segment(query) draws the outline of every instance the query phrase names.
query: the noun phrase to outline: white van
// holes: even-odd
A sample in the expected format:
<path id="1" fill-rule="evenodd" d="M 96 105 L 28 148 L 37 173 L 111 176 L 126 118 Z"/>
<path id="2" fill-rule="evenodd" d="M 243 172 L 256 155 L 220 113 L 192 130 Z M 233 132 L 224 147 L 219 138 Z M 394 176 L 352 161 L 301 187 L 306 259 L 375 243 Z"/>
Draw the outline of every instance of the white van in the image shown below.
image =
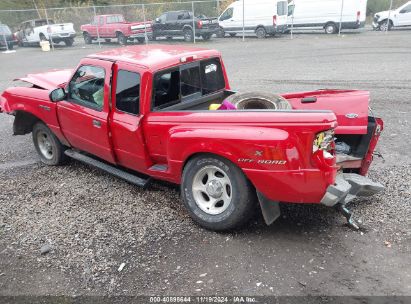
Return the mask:
<path id="1" fill-rule="evenodd" d="M 327 34 L 338 33 L 341 19 L 341 29 L 357 29 L 365 26 L 366 14 L 367 0 L 294 0 L 289 3 L 288 10 L 288 21 L 287 19 L 288 28 L 292 27 L 299 29 L 314 29 L 323 28 Z M 341 14 L 341 8 L 342 10 L 342 17 Z"/>
<path id="2" fill-rule="evenodd" d="M 225 33 L 228 33 L 231 37 L 243 32 L 243 5 L 244 7 L 244 25 L 245 33 L 255 33 L 258 38 L 264 38 L 268 35 L 274 36 L 275 34 L 284 32 L 287 28 L 287 19 L 288 1 L 266 0 L 238 0 L 229 5 L 225 11 L 219 16 L 220 36 L 224 37 Z"/>

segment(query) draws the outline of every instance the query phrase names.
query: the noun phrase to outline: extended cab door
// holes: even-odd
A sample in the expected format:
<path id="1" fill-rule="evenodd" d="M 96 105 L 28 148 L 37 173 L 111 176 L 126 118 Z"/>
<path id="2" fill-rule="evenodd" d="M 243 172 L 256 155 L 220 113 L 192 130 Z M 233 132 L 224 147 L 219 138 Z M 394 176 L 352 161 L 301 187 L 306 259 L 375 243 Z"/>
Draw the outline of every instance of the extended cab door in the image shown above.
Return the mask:
<path id="1" fill-rule="evenodd" d="M 143 117 L 140 113 L 140 106 L 141 102 L 145 97 L 142 91 L 143 85 L 143 69 L 134 65 L 121 62 L 117 62 L 114 67 L 113 71 L 112 102 L 112 108 L 110 116 L 110 126 L 114 153 L 118 164 L 125 167 L 138 171 L 143 172 L 149 167 L 150 163 L 145 150 L 145 143 L 141 124 Z"/>
<path id="2" fill-rule="evenodd" d="M 58 117 L 62 131 L 64 135 L 73 147 L 83 151 L 88 152 L 105 160 L 114 163 L 114 159 L 109 138 L 108 118 L 109 112 L 110 80 L 113 62 L 95 59 L 85 59 L 81 63 L 69 82 L 67 88 L 68 93 L 66 99 L 57 103 L 57 109 Z"/>

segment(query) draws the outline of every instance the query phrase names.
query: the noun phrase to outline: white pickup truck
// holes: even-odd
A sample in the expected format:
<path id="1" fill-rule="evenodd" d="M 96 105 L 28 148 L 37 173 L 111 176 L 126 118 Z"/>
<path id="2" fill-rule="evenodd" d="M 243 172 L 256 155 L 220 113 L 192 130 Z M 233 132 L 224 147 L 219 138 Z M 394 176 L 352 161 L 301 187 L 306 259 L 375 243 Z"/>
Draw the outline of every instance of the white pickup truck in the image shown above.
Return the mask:
<path id="1" fill-rule="evenodd" d="M 384 31 L 389 30 L 393 27 L 400 27 L 411 26 L 411 1 L 408 2 L 396 9 L 389 11 L 385 11 L 379 12 L 374 15 L 373 26 L 374 29 Z"/>
<path id="2" fill-rule="evenodd" d="M 21 46 L 38 43 L 45 40 L 50 40 L 54 43 L 59 43 L 63 41 L 66 46 L 72 46 L 74 42 L 74 38 L 76 34 L 72 23 L 63 23 L 55 24 L 53 20 L 49 19 L 37 19 L 23 22 L 21 24 L 18 32 L 15 33 L 18 40 L 19 45 Z"/>

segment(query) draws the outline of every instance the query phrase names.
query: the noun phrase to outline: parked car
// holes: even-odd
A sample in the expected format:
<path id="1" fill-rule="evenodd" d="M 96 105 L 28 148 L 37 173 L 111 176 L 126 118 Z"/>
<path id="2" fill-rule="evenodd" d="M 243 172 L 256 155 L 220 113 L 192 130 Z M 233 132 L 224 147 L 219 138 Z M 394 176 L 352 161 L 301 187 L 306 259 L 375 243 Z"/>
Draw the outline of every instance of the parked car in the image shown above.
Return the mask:
<path id="1" fill-rule="evenodd" d="M 243 14 L 244 16 L 244 29 L 245 33 L 250 33 L 254 34 L 259 38 L 264 38 L 268 35 L 274 36 L 275 34 L 282 33 L 287 29 L 287 1 L 265 0 L 260 0 L 246 1 L 240 0 L 232 3 L 227 8 L 219 17 L 218 21 L 219 21 L 220 30 L 218 34 L 219 37 L 224 37 L 227 32 L 231 37 L 243 32 Z M 243 5 L 244 7 L 244 15 L 243 12 Z"/>
<path id="2" fill-rule="evenodd" d="M 9 27 L 5 24 L 0 24 L 0 48 L 5 48 L 11 50 L 12 50 L 15 44 L 17 44 L 17 41 L 14 35 L 11 31 Z"/>
<path id="3" fill-rule="evenodd" d="M 342 29 L 357 29 L 365 26 L 366 14 L 367 0 L 344 0 L 343 7 L 341 0 L 305 0 L 303 1 L 290 1 L 288 8 L 288 27 L 292 27 L 298 29 L 324 29 L 326 34 L 333 34 L 338 33 L 340 24 Z M 342 7 L 343 8 L 342 15 L 341 12 Z"/>
<path id="4" fill-rule="evenodd" d="M 208 18 L 205 16 L 198 16 L 193 18 L 192 12 L 183 10 L 179 11 L 170 11 L 163 14 L 160 17 L 156 18 L 153 24 L 153 40 L 159 37 L 165 37 L 170 38 L 178 36 L 183 36 L 185 41 L 190 42 L 194 40 L 194 37 L 201 37 L 205 40 L 209 40 L 213 34 L 217 32 L 218 28 L 218 23 L 217 18 Z"/>
<path id="5" fill-rule="evenodd" d="M 411 26 L 411 0 L 403 5 L 396 9 L 391 11 L 392 12 L 386 11 L 379 12 L 374 15 L 373 24 L 373 28 L 376 30 L 386 31 L 388 29 L 389 31 L 393 27 L 398 27 Z"/>
<path id="6" fill-rule="evenodd" d="M 173 45 L 148 45 L 109 50 L 85 57 L 74 70 L 61 70 L 29 75 L 19 79 L 33 85 L 9 87 L 0 96 L 0 110 L 15 116 L 13 129 L 16 136 L 32 132 L 34 144 L 42 162 L 48 165 L 61 165 L 69 157 L 106 171 L 131 183 L 145 187 L 154 178 L 181 185 L 181 192 L 183 203 L 194 220 L 204 227 L 214 230 L 232 229 L 247 222 L 254 210 L 258 199 L 266 223 L 270 224 L 280 215 L 279 202 L 322 204 L 328 206 L 340 206 L 351 221 L 346 204 L 357 196 L 370 195 L 383 188 L 365 177 L 383 126 L 383 121 L 368 111 L 370 92 L 350 90 L 322 90 L 310 92 L 289 93 L 278 96 L 268 93 L 248 93 L 249 102 L 244 103 L 247 93 L 234 93 L 230 88 L 221 55 L 218 51 Z M 227 98 L 243 110 L 208 110 L 211 104 L 222 103 Z M 273 104 L 273 110 L 255 110 L 256 99 Z"/>
<path id="7" fill-rule="evenodd" d="M 73 23 L 61 23 L 55 24 L 53 20 L 49 19 L 34 19 L 36 20 L 31 20 L 21 23 L 18 32 L 15 33 L 17 39 L 20 46 L 23 46 L 33 44 L 37 44 L 41 41 L 50 40 L 54 43 L 64 42 L 66 46 L 73 46 L 74 40 L 76 33 L 73 27 Z"/>
<path id="8" fill-rule="evenodd" d="M 110 15 L 99 15 L 95 16 L 90 24 L 82 25 L 81 29 L 86 44 L 91 44 L 93 40 L 97 40 L 98 37 L 103 38 L 108 42 L 113 38 L 117 39 L 118 43 L 125 46 L 130 40 L 136 40 L 140 43 L 144 43 L 146 35 L 148 39 L 152 39 L 152 29 L 151 22 L 127 22 L 122 14 L 112 14 Z"/>

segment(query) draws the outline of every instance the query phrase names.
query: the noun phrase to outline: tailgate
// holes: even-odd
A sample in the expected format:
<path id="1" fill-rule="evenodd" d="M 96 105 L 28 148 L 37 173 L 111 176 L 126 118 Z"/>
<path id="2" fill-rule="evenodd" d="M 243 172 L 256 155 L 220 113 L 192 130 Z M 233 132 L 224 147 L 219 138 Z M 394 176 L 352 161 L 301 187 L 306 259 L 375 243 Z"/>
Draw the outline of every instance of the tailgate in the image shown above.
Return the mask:
<path id="1" fill-rule="evenodd" d="M 368 118 L 368 110 L 370 95 L 368 91 L 350 90 L 319 90 L 317 91 L 283 94 L 281 95 L 289 101 L 294 109 L 305 110 L 331 110 L 335 113 L 338 122 L 338 126 L 336 130 L 336 134 L 367 134 Z"/>
<path id="2" fill-rule="evenodd" d="M 63 24 L 56 24 L 50 25 L 51 29 L 53 33 L 63 33 L 72 32 L 74 31 L 72 23 L 65 23 Z"/>

